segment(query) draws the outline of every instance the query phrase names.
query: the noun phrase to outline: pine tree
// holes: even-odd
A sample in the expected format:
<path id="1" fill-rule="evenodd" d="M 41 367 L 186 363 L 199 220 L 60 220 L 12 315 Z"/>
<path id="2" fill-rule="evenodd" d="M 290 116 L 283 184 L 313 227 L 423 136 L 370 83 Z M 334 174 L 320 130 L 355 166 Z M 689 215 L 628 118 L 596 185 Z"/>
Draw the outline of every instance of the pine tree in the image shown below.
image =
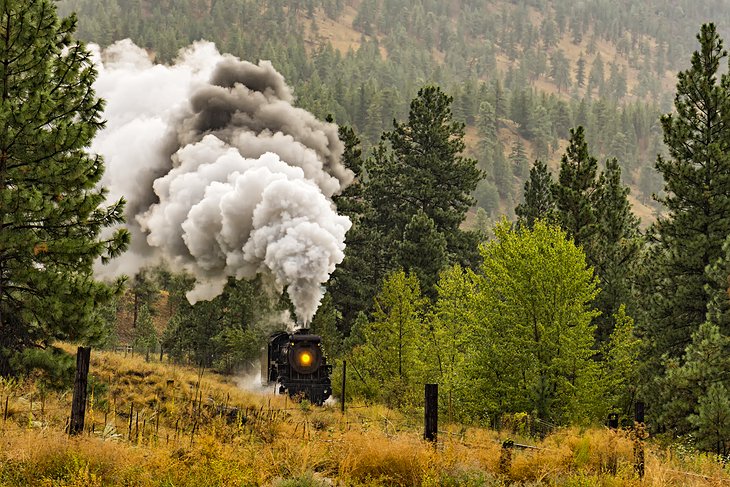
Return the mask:
<path id="1" fill-rule="evenodd" d="M 651 315 L 647 332 L 655 348 L 656 358 L 665 353 L 672 357 L 679 357 L 694 331 L 705 321 L 707 306 L 716 286 L 704 271 L 722 256 L 722 246 L 730 230 L 730 80 L 726 74 L 718 83 L 718 72 L 727 54 L 713 24 L 702 25 L 698 38 L 701 48 L 693 54 L 690 69 L 679 73 L 675 101 L 676 113 L 663 116 L 661 120 L 665 143 L 669 149 L 669 157 L 657 157 L 656 168 L 664 177 L 666 196 L 658 199 L 667 209 L 654 226 L 657 243 L 652 250 Z"/>
<path id="2" fill-rule="evenodd" d="M 584 247 L 584 251 L 590 256 L 594 238 L 598 229 L 598 222 L 595 208 L 593 204 L 596 184 L 597 160 L 590 154 L 585 139 L 583 126 L 571 131 L 570 143 L 561 159 L 558 183 L 553 188 L 560 225 L 574 241 L 576 245 Z"/>
<path id="3" fill-rule="evenodd" d="M 360 140 L 352 129 L 342 125 L 339 130 L 339 136 L 345 147 L 343 158 L 344 165 L 355 173 L 355 180 L 342 193 L 334 198 L 339 212 L 349 217 L 353 224 L 347 235 L 344 261 L 335 270 L 328 284 L 328 291 L 342 317 L 340 328 L 344 334 L 349 333 L 355 319 L 361 311 L 369 310 L 372 304 L 372 298 L 375 294 L 386 271 L 383 237 L 378 229 L 367 223 L 373 211 L 365 194 L 364 169 Z"/>
<path id="4" fill-rule="evenodd" d="M 398 247 L 399 261 L 400 266 L 407 272 L 413 274 L 418 278 L 422 291 L 427 297 L 435 298 L 435 291 L 434 287 L 438 279 L 439 274 L 447 264 L 446 238 L 436 228 L 434 222 L 423 212 L 418 212 L 406 226 L 402 240 Z"/>
<path id="5" fill-rule="evenodd" d="M 720 332 L 717 326 L 709 322 L 705 322 L 694 332 L 680 364 L 677 358 L 667 359 L 664 364 L 667 370 L 666 375 L 658 380 L 662 388 L 660 420 L 669 430 L 678 435 L 690 433 L 707 428 L 709 422 L 708 413 L 713 409 L 717 410 L 723 404 L 713 399 L 712 385 L 722 385 L 726 390 L 730 383 L 730 377 L 726 374 L 730 366 L 730 338 Z M 700 411 L 704 401 L 704 417 Z M 730 436 L 725 436 L 724 441 L 730 440 Z"/>
<path id="6" fill-rule="evenodd" d="M 518 179 L 522 180 L 528 176 L 529 170 L 529 161 L 522 140 L 518 138 L 513 145 L 509 158 L 512 168 L 512 172 Z"/>
<path id="7" fill-rule="evenodd" d="M 586 71 L 586 61 L 582 52 L 576 63 L 576 84 L 578 87 L 582 87 L 585 85 Z"/>
<path id="8" fill-rule="evenodd" d="M 730 235 L 723 244 L 722 253 L 722 257 L 706 270 L 709 283 L 706 288 L 709 294 L 710 299 L 707 305 L 707 320 L 715 325 L 726 335 L 730 335 Z"/>
<path id="9" fill-rule="evenodd" d="M 540 160 L 536 160 L 530 171 L 529 179 L 524 183 L 523 202 L 515 208 L 515 212 L 519 219 L 518 224 L 533 228 L 535 221 L 541 219 L 550 222 L 554 221 L 556 217 L 556 212 L 555 201 L 553 191 L 554 182 L 546 164 Z"/>
<path id="10" fill-rule="evenodd" d="M 23 350 L 34 349 L 50 350 L 55 340 L 93 341 L 100 319 L 95 311 L 112 297 L 114 289 L 93 279 L 92 265 L 100 257 L 104 260 L 122 252 L 128 240 L 128 234 L 121 230 L 101 239 L 101 229 L 123 221 L 123 199 L 106 208 L 106 191 L 96 187 L 104 170 L 102 159 L 87 152 L 94 135 L 104 125 L 101 119 L 103 104 L 95 95 L 92 87 L 96 74 L 91 57 L 83 45 L 72 38 L 77 20 L 73 17 L 58 21 L 54 2 L 47 0 L 6 0 L 0 11 L 0 186 L 0 375 L 18 372 L 11 364 L 23 364 Z"/>
<path id="11" fill-rule="evenodd" d="M 606 168 L 599 177 L 594 205 L 596 213 L 598 227 L 596 236 L 597 242 L 592 248 L 591 261 L 600 280 L 601 291 L 595 304 L 602 314 L 597 321 L 599 340 L 607 340 L 612 331 L 614 322 L 613 318 L 621 306 L 633 304 L 631 288 L 641 246 L 639 230 L 639 220 L 633 213 L 628 199 L 629 189 L 621 183 L 621 170 L 616 159 L 608 159 L 606 163 Z"/>
<path id="12" fill-rule="evenodd" d="M 418 95 L 411 103 L 408 121 L 404 123 L 395 121 L 393 130 L 382 134 L 383 141 L 376 149 L 368 167 L 369 180 L 366 189 L 366 196 L 373 208 L 373 225 L 394 243 L 402 238 L 406 226 L 420 210 L 434 222 L 436 229 L 446 237 L 449 253 L 453 256 L 464 258 L 462 245 L 465 237 L 459 227 L 473 201 L 472 194 L 481 176 L 475 160 L 460 155 L 464 149 L 464 124 L 454 120 L 450 108 L 452 98 L 443 93 L 438 87 L 430 86 L 420 89 Z"/>

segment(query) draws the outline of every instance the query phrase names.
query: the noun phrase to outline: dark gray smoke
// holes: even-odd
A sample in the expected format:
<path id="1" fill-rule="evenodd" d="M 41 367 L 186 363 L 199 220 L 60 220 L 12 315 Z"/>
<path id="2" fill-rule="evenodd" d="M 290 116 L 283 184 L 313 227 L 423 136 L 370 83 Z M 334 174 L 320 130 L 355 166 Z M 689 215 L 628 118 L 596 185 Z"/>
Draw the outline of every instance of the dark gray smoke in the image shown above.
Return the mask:
<path id="1" fill-rule="evenodd" d="M 97 54 L 100 74 L 96 85 L 97 93 L 108 101 L 106 109 L 107 128 L 99 134 L 91 150 L 104 154 L 108 170 L 102 183 L 111 189 L 111 197 L 125 196 L 129 202 L 128 222 L 134 239 L 131 250 L 111 265 L 99 269 L 100 274 L 131 274 L 160 258 L 167 260 L 174 268 L 187 270 L 196 276 L 197 284 L 188 297 L 193 302 L 219 295 L 229 276 L 247 279 L 261 273 L 272 277 L 279 286 L 286 287 L 300 322 L 309 323 L 323 295 L 322 287 L 343 257 L 345 232 L 351 227 L 348 219 L 337 214 L 330 198 L 352 181 L 352 174 L 339 162 L 343 151 L 336 125 L 319 121 L 311 113 L 293 106 L 293 95 L 282 77 L 267 60 L 256 65 L 228 55 L 221 55 L 211 43 L 200 42 L 181 52 L 173 66 L 153 65 L 145 52 L 126 39 Z"/>

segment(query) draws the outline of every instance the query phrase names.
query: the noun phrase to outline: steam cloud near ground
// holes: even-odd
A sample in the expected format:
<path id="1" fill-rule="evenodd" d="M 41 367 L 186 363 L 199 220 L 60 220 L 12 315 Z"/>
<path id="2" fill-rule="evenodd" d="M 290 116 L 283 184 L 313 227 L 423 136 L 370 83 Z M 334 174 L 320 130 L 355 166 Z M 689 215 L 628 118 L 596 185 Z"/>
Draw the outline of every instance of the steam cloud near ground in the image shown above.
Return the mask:
<path id="1" fill-rule="evenodd" d="M 92 45 L 99 73 L 95 86 L 98 95 L 106 100 L 106 128 L 98 134 L 90 150 L 105 156 L 106 170 L 102 184 L 110 190 L 110 199 L 127 198 L 127 224 L 133 236 L 129 252 L 96 270 L 101 276 L 133 275 L 143 267 L 164 259 L 176 270 L 186 270 L 196 276 L 196 285 L 187 298 L 192 302 L 220 295 L 229 276 L 248 280 L 261 273 L 272 278 L 280 288 L 286 288 L 296 310 L 298 321 L 307 325 L 316 311 L 323 294 L 322 287 L 343 257 L 345 234 L 351 225 L 349 218 L 337 214 L 331 198 L 351 182 L 354 175 L 339 162 L 343 151 L 336 125 L 319 121 L 311 113 L 293 106 L 293 94 L 282 77 L 267 60 L 254 64 L 218 52 L 211 42 L 199 42 L 181 51 L 174 65 L 153 64 L 147 52 L 125 39 L 102 51 Z"/>

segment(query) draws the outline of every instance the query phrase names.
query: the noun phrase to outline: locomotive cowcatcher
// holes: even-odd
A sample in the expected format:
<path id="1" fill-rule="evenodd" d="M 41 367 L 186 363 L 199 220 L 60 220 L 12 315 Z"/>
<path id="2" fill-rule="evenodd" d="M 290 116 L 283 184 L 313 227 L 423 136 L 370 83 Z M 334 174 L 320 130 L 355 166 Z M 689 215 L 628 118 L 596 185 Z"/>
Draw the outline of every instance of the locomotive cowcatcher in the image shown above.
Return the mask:
<path id="1" fill-rule="evenodd" d="M 267 345 L 262 352 L 262 385 L 269 385 L 273 383 L 278 384 L 278 392 L 282 394 L 286 393 L 291 397 L 300 397 L 306 399 L 315 404 L 322 405 L 331 393 L 331 386 L 330 375 L 333 367 L 327 364 L 325 355 L 321 346 L 321 336 L 309 334 L 309 329 L 300 329 L 291 333 L 282 331 L 273 333 L 270 337 Z"/>

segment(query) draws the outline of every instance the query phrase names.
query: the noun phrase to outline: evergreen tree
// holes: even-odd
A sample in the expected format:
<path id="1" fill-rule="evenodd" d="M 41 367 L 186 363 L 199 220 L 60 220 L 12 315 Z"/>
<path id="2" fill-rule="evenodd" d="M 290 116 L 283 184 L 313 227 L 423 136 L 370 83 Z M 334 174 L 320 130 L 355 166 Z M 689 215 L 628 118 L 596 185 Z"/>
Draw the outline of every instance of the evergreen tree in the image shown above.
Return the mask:
<path id="1" fill-rule="evenodd" d="M 705 322 L 694 332 L 680 364 L 677 358 L 668 359 L 665 363 L 667 374 L 658 380 L 662 386 L 662 406 L 659 418 L 666 427 L 676 435 L 692 433 L 699 434 L 700 444 L 711 450 L 720 439 L 725 445 L 730 439 L 727 428 L 727 418 L 730 413 L 726 399 L 723 403 L 716 395 L 721 391 L 712 386 L 721 386 L 726 391 L 730 384 L 730 378 L 727 373 L 730 368 L 730 338 L 720 332 L 717 326 L 709 322 Z M 722 436 L 717 439 L 716 434 Z"/>
<path id="2" fill-rule="evenodd" d="M 553 191 L 554 182 L 546 164 L 540 160 L 536 160 L 530 171 L 529 179 L 524 183 L 523 202 L 515 208 L 515 212 L 519 219 L 518 224 L 533 228 L 536 220 L 541 219 L 550 222 L 554 221 L 556 217 L 556 209 Z"/>
<path id="3" fill-rule="evenodd" d="M 593 92 L 594 90 L 598 89 L 599 93 L 603 88 L 605 79 L 604 66 L 601 54 L 599 52 L 592 64 L 589 76 L 589 79 L 586 93 L 589 97 Z"/>
<path id="4" fill-rule="evenodd" d="M 560 170 L 558 182 L 553 188 L 560 225 L 575 242 L 577 246 L 582 246 L 587 255 L 591 256 L 591 247 L 598 228 L 598 222 L 596 212 L 593 203 L 595 197 L 596 185 L 597 160 L 589 153 L 588 146 L 586 142 L 583 127 L 579 125 L 577 129 L 571 130 L 570 142 L 561 160 Z"/>
<path id="5" fill-rule="evenodd" d="M 665 196 L 658 199 L 667 209 L 655 224 L 656 244 L 653 249 L 651 291 L 652 302 L 651 319 L 647 327 L 648 336 L 655 347 L 655 358 L 665 354 L 679 358 L 691 335 L 705 319 L 708 303 L 716 287 L 704 271 L 722 256 L 722 246 L 730 230 L 730 79 L 726 74 L 718 81 L 718 72 L 727 54 L 713 24 L 705 24 L 698 36 L 700 49 L 693 54 L 690 69 L 679 73 L 675 101 L 676 113 L 663 116 L 661 120 L 665 143 L 669 149 L 669 157 L 657 157 L 656 168 L 664 176 Z"/>
<path id="6" fill-rule="evenodd" d="M 707 320 L 717 326 L 725 335 L 730 335 L 730 235 L 723 244 L 722 253 L 722 257 L 714 264 L 708 267 L 706 271 L 709 282 L 706 288 L 709 294 L 710 299 L 707 305 Z"/>
<path id="7" fill-rule="evenodd" d="M 123 222 L 123 199 L 106 208 L 106 191 L 96 187 L 105 169 L 101 158 L 88 153 L 87 149 L 97 130 L 104 126 L 101 119 L 103 104 L 95 95 L 92 87 L 96 74 L 90 54 L 83 45 L 72 38 L 77 20 L 73 16 L 59 21 L 54 3 L 48 0 L 6 0 L 0 9 L 0 124 L 0 279 L 0 375 L 7 375 L 23 368 L 23 351 L 29 349 L 52 350 L 52 343 L 60 339 L 90 343 L 96 336 L 101 319 L 95 311 L 113 296 L 113 288 L 94 280 L 91 265 L 100 257 L 105 260 L 121 252 L 128 241 L 128 234 L 121 230 L 103 239 L 99 236 L 103 228 Z"/>
<path id="8" fill-rule="evenodd" d="M 138 311 L 137 322 L 133 335 L 133 346 L 135 350 L 145 354 L 146 359 L 149 360 L 149 354 L 154 351 L 157 346 L 158 340 L 157 332 L 155 328 L 149 308 L 146 304 L 141 304 Z"/>
<path id="9" fill-rule="evenodd" d="M 509 158 L 512 168 L 512 172 L 518 179 L 523 180 L 528 176 L 529 170 L 529 161 L 522 140 L 518 138 L 513 145 Z"/>
<path id="10" fill-rule="evenodd" d="M 570 62 L 562 50 L 558 50 L 553 53 L 550 61 L 551 65 L 551 76 L 557 87 L 559 93 L 570 87 L 572 83 L 570 71 Z"/>
<path id="11" fill-rule="evenodd" d="M 596 238 L 598 243 L 592 247 L 591 262 L 599 278 L 601 291 L 595 304 L 602 314 L 597 321 L 599 340 L 607 340 L 613 329 L 613 318 L 623 304 L 633 306 L 631 289 L 635 271 L 637 267 L 641 243 L 639 239 L 639 220 L 633 213 L 628 199 L 629 189 L 621 183 L 621 170 L 616 159 L 609 159 L 597 183 L 597 190 L 594 204 L 598 226 Z"/>
<path id="12" fill-rule="evenodd" d="M 447 262 L 446 239 L 436 228 L 434 222 L 422 211 L 416 214 L 405 228 L 403 238 L 398 248 L 400 266 L 407 272 L 415 275 L 418 279 L 425 296 L 435 299 L 435 291 L 434 287 L 438 279 L 439 274 Z"/>
<path id="13" fill-rule="evenodd" d="M 576 63 L 576 84 L 578 87 L 582 87 L 585 85 L 586 71 L 586 61 L 582 52 Z"/>
<path id="14" fill-rule="evenodd" d="M 469 250 L 462 248 L 465 237 L 459 227 L 473 201 L 472 194 L 481 176 L 481 172 L 476 168 L 476 160 L 460 156 L 464 149 L 464 123 L 454 121 L 450 108 L 452 98 L 443 93 L 438 87 L 430 86 L 420 89 L 418 95 L 412 102 L 407 123 L 395 122 L 393 130 L 382 134 L 383 141 L 375 151 L 368 169 L 369 180 L 365 193 L 373 208 L 373 223 L 392 243 L 402 239 L 406 226 L 417 213 L 422 212 L 434 222 L 436 230 L 446 237 L 449 253 L 458 258 L 469 257 L 462 252 Z"/>
<path id="15" fill-rule="evenodd" d="M 348 334 L 358 314 L 371 308 L 372 300 L 386 272 L 385 252 L 386 248 L 383 244 L 383 236 L 377 228 L 367 222 L 372 216 L 372 208 L 365 194 L 364 175 L 364 163 L 359 139 L 351 128 L 342 125 L 339 130 L 339 136 L 345 146 L 343 157 L 343 164 L 355 173 L 355 180 L 339 195 L 334 198 L 339 212 L 349 217 L 353 224 L 347 235 L 344 261 L 335 270 L 328 284 L 328 291 L 332 296 L 335 306 L 342 316 L 340 327 L 341 333 Z"/>

